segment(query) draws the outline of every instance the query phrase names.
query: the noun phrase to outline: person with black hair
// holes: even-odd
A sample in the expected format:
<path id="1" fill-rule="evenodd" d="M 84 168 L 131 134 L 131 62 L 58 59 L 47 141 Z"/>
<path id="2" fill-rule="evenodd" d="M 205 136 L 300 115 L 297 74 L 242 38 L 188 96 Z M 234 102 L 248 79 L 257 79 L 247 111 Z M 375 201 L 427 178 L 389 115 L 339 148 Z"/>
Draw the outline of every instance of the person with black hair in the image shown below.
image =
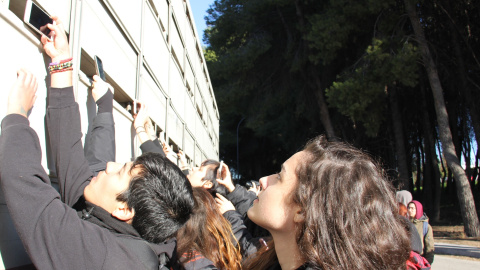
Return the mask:
<path id="1" fill-rule="evenodd" d="M 7 205 L 19 235 L 37 269 L 168 269 L 176 267 L 174 234 L 189 218 L 193 210 L 194 202 L 191 185 L 177 166 L 159 154 L 149 153 L 138 157 L 135 161 L 122 164 L 107 162 L 105 171 L 101 171 L 93 178 L 92 168 L 86 160 L 81 138 L 79 109 L 74 97 L 72 83 L 72 65 L 68 43 L 61 21 L 53 17 L 56 24 L 47 25 L 55 34 L 50 41 L 42 35 L 45 52 L 53 59 L 49 67 L 51 75 L 51 86 L 48 95 L 47 121 L 52 157 L 55 162 L 60 194 L 51 186 L 50 178 L 41 166 L 41 153 L 38 136 L 30 127 L 27 113 L 33 106 L 38 85 L 35 76 L 23 69 L 18 71 L 17 80 L 10 93 L 6 116 L 3 120 L 0 141 L 0 178 Z"/>

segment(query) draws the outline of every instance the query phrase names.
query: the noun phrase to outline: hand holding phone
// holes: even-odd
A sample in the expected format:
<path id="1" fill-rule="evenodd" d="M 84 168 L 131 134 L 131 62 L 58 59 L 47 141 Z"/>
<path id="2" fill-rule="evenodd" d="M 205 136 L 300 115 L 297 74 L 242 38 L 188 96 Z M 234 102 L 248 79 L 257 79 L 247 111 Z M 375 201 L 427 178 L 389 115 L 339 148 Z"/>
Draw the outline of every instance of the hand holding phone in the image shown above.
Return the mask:
<path id="1" fill-rule="evenodd" d="M 223 180 L 222 173 L 224 163 L 223 160 L 220 163 L 219 168 L 217 170 L 217 179 Z"/>
<path id="2" fill-rule="evenodd" d="M 101 59 L 96 55 L 94 57 L 95 62 L 96 74 L 104 81 L 106 81 L 106 78 L 103 67 L 103 63 Z"/>
<path id="3" fill-rule="evenodd" d="M 217 182 L 221 185 L 225 186 L 229 192 L 233 192 L 234 188 L 235 190 L 235 186 L 233 183 L 231 176 L 231 174 L 227 165 L 222 161 L 221 160 L 219 168 L 217 170 Z"/>

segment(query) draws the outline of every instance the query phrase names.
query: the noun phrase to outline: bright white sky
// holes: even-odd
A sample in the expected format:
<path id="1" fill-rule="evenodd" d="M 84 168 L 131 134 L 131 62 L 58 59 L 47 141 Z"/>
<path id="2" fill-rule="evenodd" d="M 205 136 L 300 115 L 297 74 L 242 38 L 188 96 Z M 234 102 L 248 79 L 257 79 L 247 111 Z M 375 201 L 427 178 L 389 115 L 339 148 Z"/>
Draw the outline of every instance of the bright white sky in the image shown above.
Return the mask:
<path id="1" fill-rule="evenodd" d="M 197 31 L 198 35 L 199 33 L 199 38 L 203 45 L 203 33 L 206 26 L 204 18 L 205 17 L 207 13 L 206 12 L 210 5 L 213 4 L 214 0 L 189 0 L 195 22 Z"/>

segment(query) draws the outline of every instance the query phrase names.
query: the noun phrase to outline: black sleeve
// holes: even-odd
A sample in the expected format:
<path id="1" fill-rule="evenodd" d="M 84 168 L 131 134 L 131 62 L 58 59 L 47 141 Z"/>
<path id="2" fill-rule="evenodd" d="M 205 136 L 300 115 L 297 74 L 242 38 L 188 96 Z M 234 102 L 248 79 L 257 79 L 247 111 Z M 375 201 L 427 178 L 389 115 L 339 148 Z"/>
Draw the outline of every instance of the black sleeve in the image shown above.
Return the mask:
<path id="1" fill-rule="evenodd" d="M 227 199 L 229 199 L 235 207 L 235 208 L 240 214 L 243 220 L 246 218 L 246 214 L 249 208 L 252 206 L 253 202 L 257 197 L 254 192 L 249 191 L 244 187 L 240 185 L 236 184 L 234 191 L 228 194 L 227 195 Z"/>
<path id="2" fill-rule="evenodd" d="M 38 269 L 102 269 L 106 254 L 108 237 L 109 232 L 93 224 L 88 224 L 79 219 L 75 210 L 61 202 L 60 195 L 51 185 L 50 180 L 41 164 L 42 156 L 39 139 L 34 130 L 30 128 L 28 120 L 23 116 L 15 114 L 5 116 L 2 122 L 2 129 L 0 139 L 0 181 L 8 208 L 17 231 L 32 261 Z M 67 169 L 59 171 L 59 175 L 83 180 L 83 175 L 89 175 L 88 165 L 81 161 L 77 164 L 72 164 L 74 158 L 60 151 L 57 155 L 60 159 L 65 158 L 68 166 L 74 168 L 83 168 L 84 170 L 73 172 Z M 72 185 L 69 189 L 62 185 L 68 192 L 75 191 L 80 185 Z M 110 247 L 109 251 L 119 253 L 119 249 Z M 65 146 L 65 141 L 70 139 L 62 139 L 60 145 Z M 83 156 L 83 148 L 81 152 Z"/>
<path id="3" fill-rule="evenodd" d="M 406 221 L 409 227 L 408 230 L 410 235 L 411 245 L 411 249 L 419 254 L 423 253 L 422 252 L 422 242 L 417 230 L 414 224 L 408 220 Z"/>
<path id="4" fill-rule="evenodd" d="M 115 129 L 113 115 L 111 112 L 103 112 L 105 113 L 100 113 L 94 118 L 92 126 L 89 133 L 87 134 L 85 142 L 85 156 L 89 164 L 91 171 L 95 174 L 106 169 L 106 162 L 115 161 Z"/>
<path id="5" fill-rule="evenodd" d="M 78 105 L 75 101 L 73 91 L 73 87 L 67 87 L 65 88 L 51 88 L 48 95 L 47 124 L 50 140 L 50 144 L 52 152 L 52 156 L 55 162 L 56 173 L 59 184 L 62 199 L 68 206 L 73 206 L 83 194 L 84 189 L 92 177 L 92 173 L 86 160 L 84 154 L 79 110 Z"/>
<path id="6" fill-rule="evenodd" d="M 158 140 L 152 141 L 153 140 L 148 140 L 144 142 L 140 147 L 142 151 L 142 153 L 150 152 L 154 153 L 158 153 L 165 157 L 165 153 L 164 153 L 163 149 L 158 142 Z"/>
<path id="7" fill-rule="evenodd" d="M 244 258 L 250 255 L 255 253 L 259 248 L 263 240 L 260 238 L 253 238 L 249 231 L 247 229 L 240 214 L 236 211 L 226 211 L 223 215 L 230 223 L 232 227 L 232 231 L 235 237 L 235 242 L 240 246 L 242 255 Z"/>

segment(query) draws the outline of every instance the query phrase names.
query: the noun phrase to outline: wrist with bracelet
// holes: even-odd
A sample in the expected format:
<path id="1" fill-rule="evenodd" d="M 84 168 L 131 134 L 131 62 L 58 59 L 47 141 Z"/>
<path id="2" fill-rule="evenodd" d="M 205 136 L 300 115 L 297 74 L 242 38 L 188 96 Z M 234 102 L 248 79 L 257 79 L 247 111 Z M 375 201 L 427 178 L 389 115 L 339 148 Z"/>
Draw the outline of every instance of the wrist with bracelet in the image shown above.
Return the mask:
<path id="1" fill-rule="evenodd" d="M 73 70 L 73 61 L 72 63 L 73 58 L 69 58 L 59 61 L 50 63 L 48 68 L 50 72 L 50 74 L 72 70 Z"/>

